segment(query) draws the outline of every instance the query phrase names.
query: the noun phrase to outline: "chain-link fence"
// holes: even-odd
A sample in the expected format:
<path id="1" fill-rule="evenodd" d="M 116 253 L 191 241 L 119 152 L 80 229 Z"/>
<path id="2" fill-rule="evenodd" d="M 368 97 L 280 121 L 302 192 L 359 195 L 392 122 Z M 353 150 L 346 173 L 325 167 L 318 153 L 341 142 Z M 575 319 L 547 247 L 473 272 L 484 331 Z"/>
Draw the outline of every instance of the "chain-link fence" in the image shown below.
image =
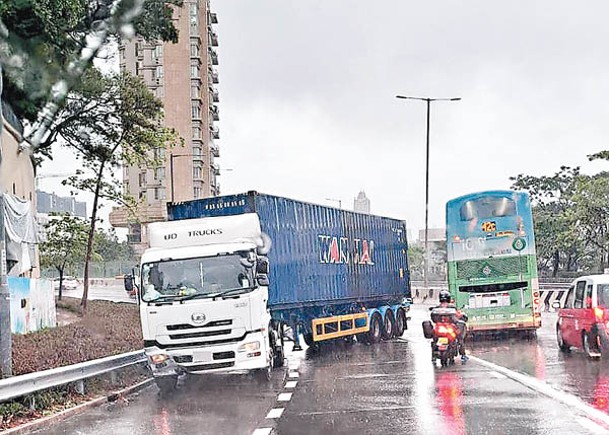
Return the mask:
<path id="1" fill-rule="evenodd" d="M 137 262 L 130 262 L 110 261 L 108 262 L 91 262 L 89 265 L 89 278 L 113 278 L 120 275 L 132 273 L 132 269 L 138 267 Z M 73 276 L 78 278 L 82 278 L 84 274 L 84 265 L 64 271 L 64 275 L 69 276 Z M 53 268 L 41 270 L 42 277 L 51 279 L 60 276 L 57 270 Z"/>

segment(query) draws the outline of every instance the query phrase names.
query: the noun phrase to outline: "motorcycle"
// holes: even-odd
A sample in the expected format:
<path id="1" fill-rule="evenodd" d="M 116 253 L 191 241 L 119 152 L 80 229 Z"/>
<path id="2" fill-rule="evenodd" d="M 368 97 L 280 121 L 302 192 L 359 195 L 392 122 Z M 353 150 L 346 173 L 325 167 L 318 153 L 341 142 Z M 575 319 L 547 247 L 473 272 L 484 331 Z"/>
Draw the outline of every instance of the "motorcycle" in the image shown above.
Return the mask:
<path id="1" fill-rule="evenodd" d="M 432 359 L 434 365 L 438 359 L 443 367 L 454 364 L 454 360 L 458 353 L 459 343 L 459 331 L 457 327 L 457 314 L 456 309 L 448 307 L 447 308 L 437 307 L 431 309 L 431 320 L 424 321 L 422 325 L 425 338 L 432 339 Z"/>

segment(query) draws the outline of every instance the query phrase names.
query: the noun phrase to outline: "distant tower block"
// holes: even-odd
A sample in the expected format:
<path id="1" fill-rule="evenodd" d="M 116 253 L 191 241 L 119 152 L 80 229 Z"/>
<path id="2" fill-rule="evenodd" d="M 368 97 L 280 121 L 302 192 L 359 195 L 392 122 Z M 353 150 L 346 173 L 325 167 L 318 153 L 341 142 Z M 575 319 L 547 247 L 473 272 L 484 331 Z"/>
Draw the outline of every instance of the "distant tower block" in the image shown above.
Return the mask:
<path id="1" fill-rule="evenodd" d="M 357 212 L 363 213 L 370 214 L 370 201 L 366 196 L 365 192 L 364 191 L 360 191 L 356 198 L 354 200 L 354 211 Z"/>

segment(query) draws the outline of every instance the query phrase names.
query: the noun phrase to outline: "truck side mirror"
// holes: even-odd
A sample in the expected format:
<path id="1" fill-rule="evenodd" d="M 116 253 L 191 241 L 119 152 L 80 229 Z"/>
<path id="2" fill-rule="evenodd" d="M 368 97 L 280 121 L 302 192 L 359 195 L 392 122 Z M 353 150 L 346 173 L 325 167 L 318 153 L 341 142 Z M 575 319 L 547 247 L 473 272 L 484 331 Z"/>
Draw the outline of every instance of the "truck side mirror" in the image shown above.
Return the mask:
<path id="1" fill-rule="evenodd" d="M 267 274 L 257 274 L 256 278 L 259 286 L 269 286 L 270 283 Z"/>
<path id="2" fill-rule="evenodd" d="M 269 262 L 267 257 L 259 257 L 257 263 L 256 268 L 256 272 L 257 274 L 261 274 L 268 275 L 269 271 Z"/>
<path id="3" fill-rule="evenodd" d="M 134 289 L 133 276 L 128 274 L 126 275 L 124 275 L 124 287 L 127 292 L 130 292 Z"/>

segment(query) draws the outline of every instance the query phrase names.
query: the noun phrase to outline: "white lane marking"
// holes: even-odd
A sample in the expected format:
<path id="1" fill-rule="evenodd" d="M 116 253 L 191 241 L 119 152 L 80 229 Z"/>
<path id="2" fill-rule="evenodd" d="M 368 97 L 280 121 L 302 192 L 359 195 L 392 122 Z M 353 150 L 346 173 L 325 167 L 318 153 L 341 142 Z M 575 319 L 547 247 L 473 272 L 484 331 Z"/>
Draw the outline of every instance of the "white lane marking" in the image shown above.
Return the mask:
<path id="1" fill-rule="evenodd" d="M 295 388 L 298 382 L 299 381 L 289 381 L 285 384 L 284 388 L 288 388 L 291 389 Z"/>
<path id="2" fill-rule="evenodd" d="M 268 419 L 273 419 L 280 418 L 284 410 L 284 408 L 274 408 L 270 410 L 266 417 Z"/>
<path id="3" fill-rule="evenodd" d="M 506 376 L 502 374 L 495 371 L 490 371 L 490 375 L 498 379 L 505 379 L 506 377 Z"/>
<path id="4" fill-rule="evenodd" d="M 288 377 L 291 378 L 297 378 L 299 377 L 299 373 L 297 372 L 289 372 L 289 373 Z"/>
<path id="5" fill-rule="evenodd" d="M 605 434 L 608 432 L 603 427 L 594 422 L 587 418 L 583 417 L 578 417 L 577 420 L 579 424 L 591 432 L 595 434 Z"/>
<path id="6" fill-rule="evenodd" d="M 285 401 L 283 402 L 290 401 L 292 397 L 292 395 L 293 393 L 280 393 L 277 400 L 280 401 Z"/>
<path id="7" fill-rule="evenodd" d="M 500 373 L 511 379 L 516 381 L 529 388 L 543 394 L 568 406 L 578 410 L 597 421 L 601 422 L 609 427 L 609 416 L 587 404 L 577 397 L 563 391 L 558 390 L 546 383 L 532 377 L 509 369 L 487 361 L 474 356 L 470 356 L 470 360 L 476 361 L 476 362 Z"/>
<path id="8" fill-rule="evenodd" d="M 252 435 L 270 435 L 272 430 L 272 428 L 259 428 L 255 430 Z"/>

